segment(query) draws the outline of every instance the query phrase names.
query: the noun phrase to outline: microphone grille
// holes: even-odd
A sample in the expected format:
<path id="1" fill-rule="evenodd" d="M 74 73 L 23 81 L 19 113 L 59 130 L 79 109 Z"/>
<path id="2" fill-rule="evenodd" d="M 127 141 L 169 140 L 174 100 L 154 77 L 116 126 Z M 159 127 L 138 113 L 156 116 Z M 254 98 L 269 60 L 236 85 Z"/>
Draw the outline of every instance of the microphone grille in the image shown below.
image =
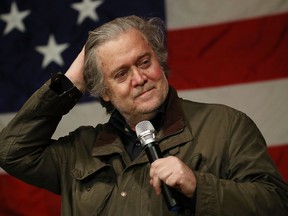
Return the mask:
<path id="1" fill-rule="evenodd" d="M 135 128 L 137 136 L 141 135 L 143 132 L 148 131 L 154 132 L 155 130 L 153 126 L 150 121 L 142 121 L 138 123 Z"/>

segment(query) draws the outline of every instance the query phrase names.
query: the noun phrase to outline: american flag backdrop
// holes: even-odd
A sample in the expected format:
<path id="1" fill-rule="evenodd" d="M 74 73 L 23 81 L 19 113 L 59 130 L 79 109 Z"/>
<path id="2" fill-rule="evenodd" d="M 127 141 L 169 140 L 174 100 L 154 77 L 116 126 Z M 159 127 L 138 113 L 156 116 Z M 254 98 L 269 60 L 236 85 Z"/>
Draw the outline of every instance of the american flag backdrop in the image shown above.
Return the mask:
<path id="1" fill-rule="evenodd" d="M 247 113 L 257 124 L 267 141 L 269 152 L 286 181 L 288 178 L 288 24 L 288 0 L 157 0 L 41 0 L 0 0 L 0 131 L 34 91 L 50 78 L 51 74 L 60 71 L 65 72 L 86 41 L 88 31 L 116 17 L 134 14 L 146 17 L 158 16 L 166 21 L 169 55 L 169 65 L 171 69 L 170 82 L 179 92 L 180 96 L 195 101 L 226 104 Z M 0 168 L 0 216 L 31 216 L 60 215 L 60 197 L 51 193 L 19 181 Z M 62 136 L 81 125 L 95 125 L 108 119 L 104 111 L 90 96 L 85 96 L 75 108 L 64 118 L 55 134 L 55 138 Z"/>

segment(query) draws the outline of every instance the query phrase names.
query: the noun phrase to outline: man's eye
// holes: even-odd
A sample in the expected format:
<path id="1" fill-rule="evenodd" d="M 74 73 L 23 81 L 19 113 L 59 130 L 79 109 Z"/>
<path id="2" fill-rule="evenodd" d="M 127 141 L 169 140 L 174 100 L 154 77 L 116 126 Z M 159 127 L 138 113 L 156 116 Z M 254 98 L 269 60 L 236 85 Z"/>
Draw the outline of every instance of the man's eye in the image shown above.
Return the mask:
<path id="1" fill-rule="evenodd" d="M 127 77 L 128 72 L 125 70 L 121 71 L 120 71 L 115 75 L 115 79 L 119 82 L 120 82 L 124 81 Z"/>
<path id="2" fill-rule="evenodd" d="M 146 59 L 142 61 L 139 65 L 139 67 L 143 69 L 148 68 L 151 64 L 151 63 L 150 59 Z"/>

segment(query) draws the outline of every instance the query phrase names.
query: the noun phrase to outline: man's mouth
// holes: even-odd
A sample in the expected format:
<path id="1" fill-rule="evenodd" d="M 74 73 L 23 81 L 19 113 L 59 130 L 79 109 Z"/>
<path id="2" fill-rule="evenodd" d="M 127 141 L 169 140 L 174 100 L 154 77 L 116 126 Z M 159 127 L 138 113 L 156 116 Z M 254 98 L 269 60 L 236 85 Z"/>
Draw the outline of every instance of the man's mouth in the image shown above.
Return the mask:
<path id="1" fill-rule="evenodd" d="M 155 88 L 154 86 L 150 86 L 145 89 L 143 90 L 145 91 L 142 91 L 136 94 L 135 98 L 142 97 L 140 96 L 144 95 L 149 92 Z"/>

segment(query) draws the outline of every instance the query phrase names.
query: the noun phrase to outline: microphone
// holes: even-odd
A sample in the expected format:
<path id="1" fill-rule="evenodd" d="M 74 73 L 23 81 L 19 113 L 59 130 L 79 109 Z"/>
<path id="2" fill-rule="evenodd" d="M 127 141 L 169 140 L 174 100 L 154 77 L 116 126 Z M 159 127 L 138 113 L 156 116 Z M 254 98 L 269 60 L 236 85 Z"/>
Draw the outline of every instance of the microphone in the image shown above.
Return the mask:
<path id="1" fill-rule="evenodd" d="M 139 140 L 145 151 L 148 158 L 150 162 L 151 163 L 160 158 L 162 158 L 162 154 L 158 144 L 155 137 L 155 130 L 153 126 L 150 122 L 151 121 L 140 121 L 136 126 L 136 133 Z M 173 194 L 173 188 L 169 187 L 169 186 L 162 182 L 161 186 L 161 190 L 165 201 L 169 210 L 175 212 L 176 212 L 180 209 L 180 205 L 177 199 L 176 198 L 175 194 Z"/>

